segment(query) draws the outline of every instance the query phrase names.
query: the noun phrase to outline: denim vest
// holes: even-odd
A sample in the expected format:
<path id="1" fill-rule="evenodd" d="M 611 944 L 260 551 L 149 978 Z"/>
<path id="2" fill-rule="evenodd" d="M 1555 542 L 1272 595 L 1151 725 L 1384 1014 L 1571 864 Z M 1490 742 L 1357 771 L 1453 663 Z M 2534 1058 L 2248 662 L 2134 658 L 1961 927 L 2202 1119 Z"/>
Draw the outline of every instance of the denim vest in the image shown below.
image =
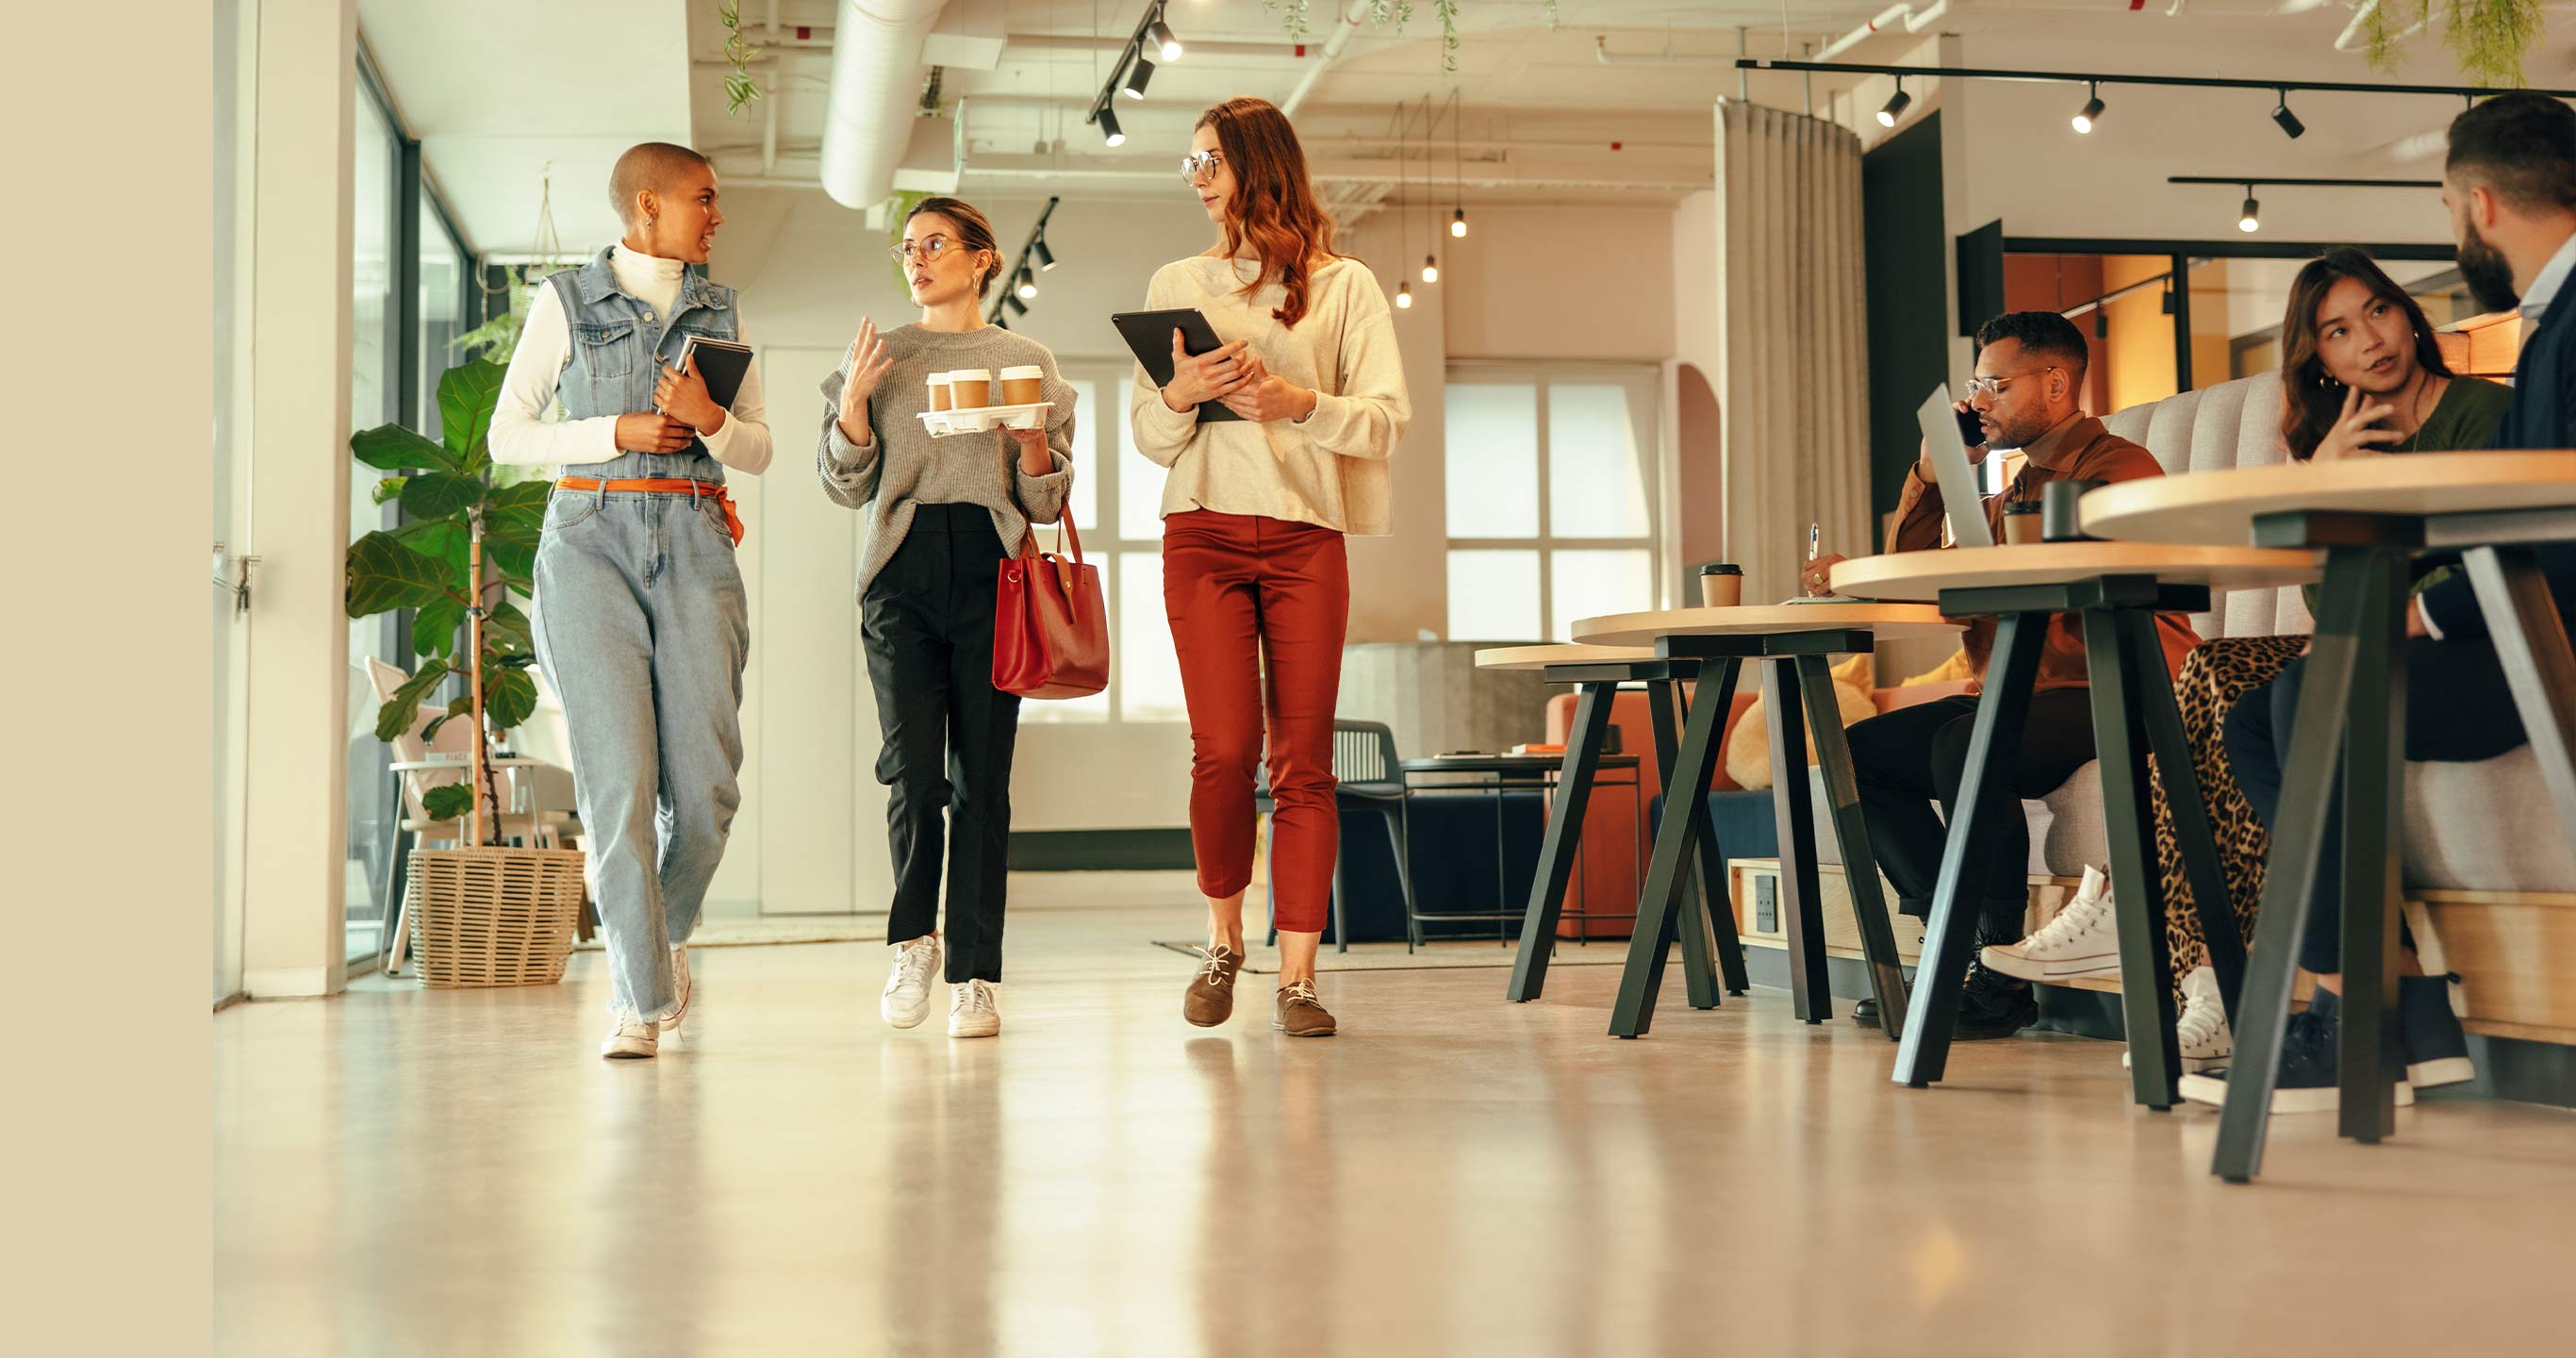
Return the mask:
<path id="1" fill-rule="evenodd" d="M 660 364 L 676 365 L 689 335 L 732 340 L 739 337 L 735 290 L 707 281 L 702 264 L 687 266 L 674 315 L 656 316 L 648 304 L 619 290 L 609 265 L 610 250 L 604 249 L 588 263 L 550 276 L 570 330 L 569 357 L 558 379 L 558 395 L 570 420 L 651 411 Z M 622 452 L 610 461 L 570 469 L 580 475 L 605 479 L 687 477 L 720 485 L 724 480 L 723 467 L 698 440 L 682 454 Z"/>

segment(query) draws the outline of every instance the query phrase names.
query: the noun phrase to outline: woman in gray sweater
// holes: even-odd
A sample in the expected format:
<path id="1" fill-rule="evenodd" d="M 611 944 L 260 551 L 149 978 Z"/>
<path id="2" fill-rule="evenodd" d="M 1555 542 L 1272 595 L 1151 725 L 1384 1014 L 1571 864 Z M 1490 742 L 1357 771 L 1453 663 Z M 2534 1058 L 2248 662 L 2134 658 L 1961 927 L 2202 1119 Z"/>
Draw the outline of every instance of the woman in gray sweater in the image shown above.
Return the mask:
<path id="1" fill-rule="evenodd" d="M 983 321 L 978 308 L 1002 265 L 989 222 L 975 207 L 935 196 L 912 209 L 895 252 L 922 319 L 881 335 L 865 320 L 843 366 L 824 381 L 818 469 L 828 495 L 867 516 L 857 587 L 866 657 L 883 735 L 876 776 L 889 788 L 889 840 L 896 880 L 887 940 L 896 950 L 880 1009 L 889 1024 L 908 1029 L 924 1019 L 942 947 L 938 927 L 944 813 L 948 890 L 946 976 L 952 987 L 948 1033 L 954 1038 L 997 1035 L 1011 769 L 1020 699 L 991 685 L 997 579 L 1002 561 L 1018 553 L 1031 524 L 1058 518 L 1070 487 L 1074 396 L 1044 345 Z M 1042 369 L 1042 397 L 1053 404 L 1042 428 L 931 438 L 920 420 L 932 374 L 1029 366 Z"/>

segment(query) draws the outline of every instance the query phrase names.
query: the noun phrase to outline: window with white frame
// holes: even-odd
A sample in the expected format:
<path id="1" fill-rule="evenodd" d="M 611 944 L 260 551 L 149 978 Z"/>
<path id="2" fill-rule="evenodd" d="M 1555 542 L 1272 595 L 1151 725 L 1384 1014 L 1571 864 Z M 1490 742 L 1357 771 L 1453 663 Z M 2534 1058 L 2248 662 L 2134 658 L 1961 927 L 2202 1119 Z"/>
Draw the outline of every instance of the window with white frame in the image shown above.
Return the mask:
<path id="1" fill-rule="evenodd" d="M 1655 470 L 1660 373 L 1650 366 L 1564 363 L 1462 364 L 1452 365 L 1445 388 L 1448 635 L 1452 641 L 1569 641 L 1571 624 L 1579 618 L 1652 608 L 1659 546 Z"/>
<path id="2" fill-rule="evenodd" d="M 1075 471 L 1070 507 L 1089 562 L 1100 570 L 1112 644 L 1110 684 L 1104 692 L 1081 699 L 1024 704 L 1021 721 L 1041 723 L 1177 723 L 1187 721 L 1179 673 L 1162 601 L 1160 500 L 1165 473 L 1137 452 L 1127 411 L 1133 367 L 1125 363 L 1066 360 L 1059 371 L 1076 392 L 1077 417 L 1072 453 Z M 1041 528 L 1041 550 L 1053 549 L 1054 530 Z"/>

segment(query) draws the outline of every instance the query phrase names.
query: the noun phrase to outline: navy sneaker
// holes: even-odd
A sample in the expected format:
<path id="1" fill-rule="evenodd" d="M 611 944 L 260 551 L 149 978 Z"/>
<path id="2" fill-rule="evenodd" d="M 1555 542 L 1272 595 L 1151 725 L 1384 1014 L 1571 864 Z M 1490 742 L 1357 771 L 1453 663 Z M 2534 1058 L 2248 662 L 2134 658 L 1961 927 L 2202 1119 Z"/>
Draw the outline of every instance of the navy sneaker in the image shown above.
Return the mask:
<path id="1" fill-rule="evenodd" d="M 2274 1114 L 2336 1111 L 2341 1100 L 2337 1079 L 2337 1050 L 2339 1042 L 2339 996 L 2319 987 L 2306 1010 L 2289 1015 L 2282 1037 L 2280 1063 L 2270 1110 Z M 2224 1106 L 2229 1070 L 2220 1068 L 2181 1077 L 2179 1093 L 2188 1100 L 2212 1106 Z M 2406 1107 L 2415 1102 L 2411 1083 L 2403 1078 L 2395 1084 L 2394 1103 Z"/>
<path id="2" fill-rule="evenodd" d="M 2460 978 L 2453 974 L 2440 976 L 2412 976 L 2399 978 L 2398 1018 L 2408 1082 L 2419 1089 L 2471 1081 L 2477 1076 L 2462 1026 L 2451 1006 L 2448 986 Z"/>
<path id="3" fill-rule="evenodd" d="M 2008 1038 L 2036 1023 L 2038 1015 L 2035 996 L 2029 983 L 1989 969 L 1980 962 L 1972 962 L 1962 992 L 1953 1032 L 1953 1040 L 1972 1041 Z"/>

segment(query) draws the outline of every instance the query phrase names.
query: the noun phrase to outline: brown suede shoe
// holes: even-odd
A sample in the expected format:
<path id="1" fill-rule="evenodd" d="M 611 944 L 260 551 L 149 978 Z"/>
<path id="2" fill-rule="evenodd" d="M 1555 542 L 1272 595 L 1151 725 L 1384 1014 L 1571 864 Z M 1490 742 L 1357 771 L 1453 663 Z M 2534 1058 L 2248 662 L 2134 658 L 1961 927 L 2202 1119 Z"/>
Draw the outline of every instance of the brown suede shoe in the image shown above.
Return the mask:
<path id="1" fill-rule="evenodd" d="M 1320 1005 L 1313 982 L 1308 980 L 1293 983 L 1278 990 L 1273 1027 L 1293 1037 L 1333 1036 L 1337 1029 L 1335 1018 Z"/>
<path id="2" fill-rule="evenodd" d="M 1233 1006 L 1235 977 L 1244 959 L 1220 943 L 1196 950 L 1204 962 L 1185 992 L 1184 1017 L 1191 1025 L 1211 1028 L 1229 1019 Z"/>

